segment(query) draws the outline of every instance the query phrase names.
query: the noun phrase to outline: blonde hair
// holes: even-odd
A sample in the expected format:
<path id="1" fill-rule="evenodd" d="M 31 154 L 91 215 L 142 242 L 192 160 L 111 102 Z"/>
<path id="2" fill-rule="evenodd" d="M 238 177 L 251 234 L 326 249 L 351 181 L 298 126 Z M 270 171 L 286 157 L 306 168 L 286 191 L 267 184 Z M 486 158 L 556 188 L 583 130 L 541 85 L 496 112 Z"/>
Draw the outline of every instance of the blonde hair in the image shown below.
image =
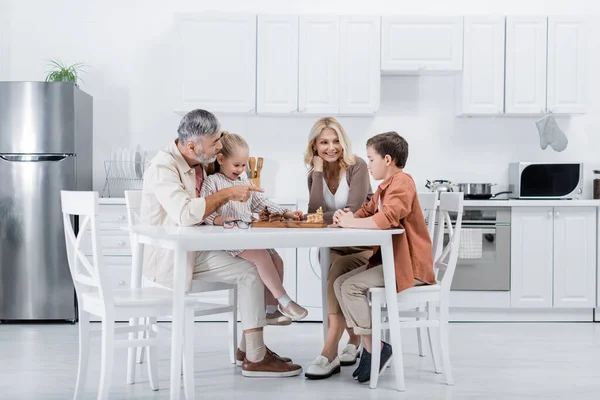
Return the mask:
<path id="1" fill-rule="evenodd" d="M 222 147 L 218 154 L 222 154 L 226 158 L 233 156 L 237 151 L 242 150 L 249 150 L 249 147 L 247 143 L 240 135 L 223 131 L 220 141 L 221 141 Z M 206 170 L 207 176 L 214 174 L 220 170 L 220 166 L 217 160 L 207 165 Z"/>
<path id="2" fill-rule="evenodd" d="M 304 157 L 304 161 L 310 172 L 313 168 L 313 156 L 315 155 L 316 141 L 325 128 L 329 128 L 333 130 L 337 133 L 338 139 L 342 148 L 342 153 L 338 161 L 340 169 L 346 169 L 349 165 L 354 165 L 356 161 L 351 149 L 351 145 L 349 139 L 340 123 L 333 117 L 324 117 L 318 120 L 317 120 L 311 129 L 309 136 L 308 145 Z"/>

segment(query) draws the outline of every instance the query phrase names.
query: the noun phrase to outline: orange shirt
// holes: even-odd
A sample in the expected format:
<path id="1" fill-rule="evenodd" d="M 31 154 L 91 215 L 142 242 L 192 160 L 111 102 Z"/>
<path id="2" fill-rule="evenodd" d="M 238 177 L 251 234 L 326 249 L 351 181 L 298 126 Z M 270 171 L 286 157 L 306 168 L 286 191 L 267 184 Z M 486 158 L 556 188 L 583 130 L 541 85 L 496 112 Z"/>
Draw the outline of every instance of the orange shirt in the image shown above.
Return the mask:
<path id="1" fill-rule="evenodd" d="M 397 291 L 399 292 L 413 286 L 415 278 L 427 284 L 436 284 L 432 256 L 432 245 L 423 213 L 419 203 L 415 183 L 410 175 L 401 171 L 386 179 L 382 182 L 369 202 L 362 205 L 361 209 L 353 215 L 358 218 L 364 218 L 372 216 L 375 224 L 381 229 L 403 228 L 406 232 L 392 236 Z M 381 255 L 379 247 L 375 247 L 373 255 L 369 261 L 370 266 L 381 265 Z"/>

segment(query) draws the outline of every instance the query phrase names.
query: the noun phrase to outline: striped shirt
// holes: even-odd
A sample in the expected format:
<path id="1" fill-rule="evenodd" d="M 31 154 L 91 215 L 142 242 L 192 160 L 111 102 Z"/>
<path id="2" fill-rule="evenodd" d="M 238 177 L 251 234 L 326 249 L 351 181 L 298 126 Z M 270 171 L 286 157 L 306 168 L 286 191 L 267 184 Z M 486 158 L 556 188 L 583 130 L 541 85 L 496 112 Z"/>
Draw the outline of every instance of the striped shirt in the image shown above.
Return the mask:
<path id="1" fill-rule="evenodd" d="M 214 225 L 214 221 L 217 216 L 224 218 L 231 218 L 248 222 L 252 221 L 252 214 L 261 212 L 267 207 L 270 213 L 277 213 L 282 214 L 288 210 L 267 198 L 264 193 L 258 192 L 251 192 L 250 198 L 247 202 L 230 201 L 226 203 L 209 216 L 204 219 L 204 224 L 210 225 Z M 200 197 L 206 197 L 218 191 L 237 185 L 253 185 L 246 178 L 240 177 L 236 180 L 231 180 L 221 173 L 216 173 L 205 178 L 200 193 Z M 241 253 L 241 250 L 228 251 L 231 255 L 235 256 Z"/>

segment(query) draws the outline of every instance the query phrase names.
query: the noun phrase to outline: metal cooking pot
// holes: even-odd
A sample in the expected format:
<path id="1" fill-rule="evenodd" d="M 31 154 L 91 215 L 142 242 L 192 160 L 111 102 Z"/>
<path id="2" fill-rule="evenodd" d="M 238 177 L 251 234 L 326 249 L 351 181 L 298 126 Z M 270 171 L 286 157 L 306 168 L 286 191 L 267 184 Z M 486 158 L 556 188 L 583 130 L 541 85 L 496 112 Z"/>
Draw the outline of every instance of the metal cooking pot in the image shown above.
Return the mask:
<path id="1" fill-rule="evenodd" d="M 464 199 L 482 199 L 484 200 L 494 198 L 501 194 L 505 194 L 512 193 L 512 191 L 504 191 L 493 194 L 491 193 L 492 189 L 491 188 L 496 184 L 486 183 L 460 183 L 456 185 L 459 192 L 464 192 Z"/>

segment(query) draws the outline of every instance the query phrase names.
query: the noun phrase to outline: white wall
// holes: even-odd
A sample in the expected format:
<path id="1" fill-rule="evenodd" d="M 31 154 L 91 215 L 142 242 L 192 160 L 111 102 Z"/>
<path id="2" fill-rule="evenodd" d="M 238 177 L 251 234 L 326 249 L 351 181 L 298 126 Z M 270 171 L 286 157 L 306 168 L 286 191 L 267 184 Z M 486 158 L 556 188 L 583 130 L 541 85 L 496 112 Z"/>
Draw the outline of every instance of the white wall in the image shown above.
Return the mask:
<path id="1" fill-rule="evenodd" d="M 158 0 L 103 1 L 59 0 L 0 0 L 0 80 L 44 80 L 47 59 L 59 57 L 68 63 L 83 62 L 90 66 L 80 87 L 94 96 L 94 144 L 95 188 L 100 191 L 104 182 L 103 162 L 115 147 L 133 147 L 139 143 L 146 149 L 157 150 L 174 138 L 180 117 L 173 113 L 171 35 L 174 12 L 234 11 L 260 13 L 417 14 L 570 14 L 596 16 L 600 13 L 600 2 L 589 0 L 524 1 L 520 0 L 472 1 L 372 1 L 324 0 L 287 1 L 275 0 L 168 1 Z M 411 147 L 407 171 L 413 175 L 421 188 L 425 179 L 449 179 L 453 181 L 486 182 L 506 183 L 507 163 L 513 161 L 582 161 L 586 163 L 585 197 L 591 197 L 592 168 L 600 168 L 600 77 L 600 57 L 590 49 L 600 46 L 600 23 L 590 24 L 588 44 L 588 74 L 589 106 L 587 115 L 557 120 L 569 137 L 569 147 L 562 153 L 540 149 L 534 118 L 455 118 L 454 113 L 454 79 L 449 76 L 407 77 L 383 77 L 381 111 L 374 117 L 339 118 L 351 137 L 356 154 L 365 155 L 364 144 L 367 138 L 382 131 L 395 130 L 406 137 Z M 266 157 L 262 181 L 268 193 L 279 198 L 306 198 L 307 193 L 302 154 L 310 127 L 317 117 L 218 116 L 225 129 L 242 134 L 250 142 L 252 155 Z M 207 54 L 207 62 L 219 62 Z M 194 51 L 202 51 L 201 42 Z"/>

